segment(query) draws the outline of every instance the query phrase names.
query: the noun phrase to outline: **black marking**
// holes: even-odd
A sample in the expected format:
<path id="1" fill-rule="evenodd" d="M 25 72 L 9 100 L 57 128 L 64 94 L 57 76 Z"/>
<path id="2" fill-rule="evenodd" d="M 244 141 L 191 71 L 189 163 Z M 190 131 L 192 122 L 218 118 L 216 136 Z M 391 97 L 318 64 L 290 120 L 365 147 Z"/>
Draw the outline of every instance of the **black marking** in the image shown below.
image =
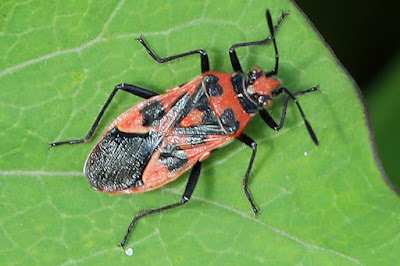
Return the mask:
<path id="1" fill-rule="evenodd" d="M 213 75 L 206 75 L 203 80 L 203 83 L 208 95 L 211 97 L 220 96 L 223 94 L 223 91 L 221 86 L 217 83 L 219 79 L 219 78 Z"/>
<path id="2" fill-rule="evenodd" d="M 214 112 L 211 108 L 211 107 L 204 111 L 203 115 L 202 124 L 209 125 L 219 125 L 218 122 L 218 120 Z"/>
<path id="3" fill-rule="evenodd" d="M 159 146 L 164 137 L 162 134 L 152 130 L 150 132 L 142 134 L 134 133 L 125 133 L 120 131 L 115 127 L 103 137 L 93 150 L 86 161 L 84 172 L 88 181 L 93 188 L 108 191 L 118 191 L 143 185 L 142 176 L 143 172 L 147 165 L 153 153 Z"/>
<path id="4" fill-rule="evenodd" d="M 224 110 L 225 111 L 221 114 L 220 119 L 222 124 L 224 128 L 228 134 L 234 134 L 239 128 L 240 122 L 235 120 L 235 118 L 234 111 L 230 108 L 228 108 Z"/>
<path id="5" fill-rule="evenodd" d="M 173 107 L 171 109 L 178 113 L 178 114 L 175 119 L 175 126 L 178 126 L 183 119 L 190 113 L 193 108 L 194 104 L 194 99 L 193 99 L 195 95 L 189 98 L 189 95 L 190 94 L 186 93 L 180 97 L 173 103 Z"/>
<path id="6" fill-rule="evenodd" d="M 202 124 L 211 125 L 218 125 L 218 121 L 216 116 L 214 112 L 211 108 L 207 95 L 204 94 L 204 91 L 201 86 L 197 89 L 200 93 L 201 91 L 201 96 L 199 97 L 197 102 L 195 106 L 196 109 L 203 112 L 203 115 Z"/>
<path id="7" fill-rule="evenodd" d="M 243 74 L 241 73 L 237 73 L 232 77 L 232 81 L 233 87 L 243 108 L 246 113 L 251 114 L 256 113 L 258 109 L 255 103 L 254 103 L 249 99 L 247 98 L 245 93 L 244 92 L 245 88 L 245 84 Z"/>
<path id="8" fill-rule="evenodd" d="M 201 144 L 205 144 L 207 139 L 207 135 L 205 134 L 203 135 L 190 135 L 186 140 L 188 145 L 193 146 L 199 145 Z"/>
<path id="9" fill-rule="evenodd" d="M 205 89 L 200 85 L 189 99 L 189 93 L 186 93 L 179 98 L 173 105 L 170 109 L 177 113 L 174 123 L 175 123 L 175 128 L 173 132 L 176 134 L 183 135 L 181 134 L 196 136 L 210 134 L 215 134 L 222 135 L 226 134 L 225 130 L 221 126 L 218 119 L 215 114 L 211 107 L 207 96 L 205 93 Z M 203 112 L 202 124 L 190 127 L 182 127 L 180 124 L 183 119 L 190 114 L 190 112 L 195 109 L 199 110 Z M 169 111 L 166 115 L 168 116 Z"/>
<path id="10" fill-rule="evenodd" d="M 156 100 L 155 100 L 148 103 L 147 104 L 144 108 L 139 111 L 143 116 L 143 120 L 142 125 L 145 126 L 150 126 L 155 127 L 159 124 L 160 120 L 164 115 L 164 108 L 161 103 Z"/>
<path id="11" fill-rule="evenodd" d="M 196 104 L 195 108 L 201 111 L 204 111 L 211 108 L 207 97 L 204 93 L 204 89 L 203 91 L 200 84 L 200 87 L 196 90 L 201 91 L 202 91 L 202 94 L 200 98 L 199 96 L 198 102 Z"/>
<path id="12" fill-rule="evenodd" d="M 181 122 L 185 117 L 189 115 L 192 110 L 196 109 L 204 113 L 202 121 L 202 124 L 210 125 L 214 125 L 218 126 L 218 120 L 215 114 L 212 110 L 209 102 L 204 90 L 202 86 L 200 85 L 191 97 L 187 99 L 188 95 L 187 93 L 180 97 L 173 105 L 174 107 L 181 104 L 181 103 L 185 97 L 184 105 L 176 110 L 179 114 L 176 119 L 175 124 L 176 127 L 179 128 Z"/>
<path id="13" fill-rule="evenodd" d="M 162 150 L 159 157 L 159 161 L 160 161 L 164 164 L 165 164 L 169 171 L 173 172 L 178 170 L 182 168 L 186 165 L 187 161 L 187 157 L 185 152 L 181 147 L 173 145 L 166 145 Z"/>

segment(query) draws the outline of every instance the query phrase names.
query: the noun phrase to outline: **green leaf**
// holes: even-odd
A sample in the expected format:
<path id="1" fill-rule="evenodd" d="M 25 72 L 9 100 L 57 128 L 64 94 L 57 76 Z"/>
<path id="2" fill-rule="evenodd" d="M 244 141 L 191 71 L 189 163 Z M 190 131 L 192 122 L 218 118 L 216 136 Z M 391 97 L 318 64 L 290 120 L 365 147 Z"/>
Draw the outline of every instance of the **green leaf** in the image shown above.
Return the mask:
<path id="1" fill-rule="evenodd" d="M 151 1 L 34 1 L 2 1 L 0 8 L 0 191 L 0 261 L 4 264 L 117 264 L 121 263 L 180 264 L 233 264 L 256 263 L 281 264 L 398 264 L 400 204 L 398 198 L 385 182 L 374 158 L 374 152 L 363 106 L 356 86 L 310 23 L 293 3 L 288 1 Z M 279 76 L 286 87 L 293 91 L 306 89 L 319 84 L 322 93 L 311 93 L 298 98 L 320 141 L 320 147 L 314 145 L 294 104 L 290 104 L 285 127 L 279 132 L 271 131 L 258 116 L 248 126 L 245 132 L 258 142 L 258 152 L 249 188 L 262 214 L 255 217 L 240 185 L 252 151 L 241 143 L 234 143 L 214 153 L 206 162 L 191 202 L 184 207 L 144 218 L 137 225 L 127 245 L 134 248 L 134 255 L 128 257 L 118 245 L 135 213 L 140 210 L 157 207 L 179 200 L 187 179 L 187 174 L 161 189 L 139 195 L 111 195 L 90 189 L 81 171 L 85 158 L 106 127 L 117 115 L 141 100 L 120 92 L 109 108 L 92 143 L 49 149 L 47 142 L 84 137 L 114 86 L 122 82 L 132 83 L 161 93 L 198 75 L 200 70 L 199 58 L 195 56 L 164 65 L 157 65 L 134 39 L 142 35 L 160 57 L 200 48 L 209 52 L 212 70 L 231 73 L 228 50 L 233 43 L 263 39 L 269 34 L 264 11 L 270 8 L 275 22 L 282 10 L 290 13 L 276 35 L 281 59 Z M 242 48 L 237 51 L 243 66 L 246 70 L 255 64 L 270 70 L 274 64 L 274 51 L 272 45 L 265 47 Z M 282 102 L 278 100 L 272 114 L 279 118 Z"/>

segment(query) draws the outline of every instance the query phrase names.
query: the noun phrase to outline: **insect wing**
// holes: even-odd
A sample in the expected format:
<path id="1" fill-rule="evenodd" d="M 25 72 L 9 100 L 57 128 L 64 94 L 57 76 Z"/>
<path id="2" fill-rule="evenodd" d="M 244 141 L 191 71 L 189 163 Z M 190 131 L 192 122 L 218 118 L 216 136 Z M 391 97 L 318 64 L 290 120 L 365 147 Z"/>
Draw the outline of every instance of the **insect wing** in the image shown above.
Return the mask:
<path id="1" fill-rule="evenodd" d="M 154 152 L 145 169 L 142 176 L 143 185 L 124 190 L 116 193 L 134 193 L 143 192 L 156 189 L 176 179 L 188 170 L 198 161 L 205 160 L 213 150 L 217 149 L 231 142 L 234 138 L 228 136 L 214 135 L 209 136 L 200 143 L 192 146 L 188 145 L 188 141 L 186 136 L 178 135 L 170 135 L 164 139 L 159 149 Z"/>

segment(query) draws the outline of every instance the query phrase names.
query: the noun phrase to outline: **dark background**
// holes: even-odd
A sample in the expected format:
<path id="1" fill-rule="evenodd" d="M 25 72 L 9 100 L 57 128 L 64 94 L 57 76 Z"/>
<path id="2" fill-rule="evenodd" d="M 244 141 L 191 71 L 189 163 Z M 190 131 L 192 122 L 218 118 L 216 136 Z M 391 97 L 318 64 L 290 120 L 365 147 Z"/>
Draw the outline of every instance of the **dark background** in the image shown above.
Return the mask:
<path id="1" fill-rule="evenodd" d="M 314 24 L 336 55 L 358 84 L 363 93 L 368 93 L 369 86 L 385 67 L 400 49 L 399 35 L 400 33 L 400 9 L 395 8 L 393 1 L 357 1 L 351 0 L 347 1 L 343 0 L 329 1 L 303 0 L 295 1 Z"/>
<path id="2" fill-rule="evenodd" d="M 400 107 L 400 11 L 395 1 L 368 1 L 340 0 L 332 1 L 299 0 L 295 1 L 313 23 L 361 89 L 369 108 L 371 120 L 375 135 L 377 150 L 383 166 L 390 180 L 397 188 L 400 195 Z"/>

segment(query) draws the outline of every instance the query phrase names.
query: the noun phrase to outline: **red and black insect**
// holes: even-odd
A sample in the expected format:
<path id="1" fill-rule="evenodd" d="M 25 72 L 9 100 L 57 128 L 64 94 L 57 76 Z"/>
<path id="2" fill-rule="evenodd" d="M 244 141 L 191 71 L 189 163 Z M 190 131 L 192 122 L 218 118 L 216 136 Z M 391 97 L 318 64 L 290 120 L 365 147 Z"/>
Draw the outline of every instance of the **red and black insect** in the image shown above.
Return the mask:
<path id="1" fill-rule="evenodd" d="M 98 190 L 114 194 L 146 192 L 160 187 L 174 180 L 187 171 L 192 168 L 182 199 L 178 202 L 158 208 L 138 212 L 131 223 L 120 245 L 124 247 L 134 226 L 139 219 L 145 216 L 183 205 L 189 201 L 196 185 L 201 171 L 201 162 L 207 158 L 212 151 L 221 147 L 236 139 L 250 147 L 253 151 L 243 181 L 243 188 L 255 214 L 259 212 L 247 187 L 247 183 L 257 151 L 257 143 L 250 137 L 242 133 L 251 118 L 258 112 L 268 126 L 277 131 L 281 129 L 285 121 L 287 107 L 290 99 L 295 102 L 301 114 L 312 140 L 318 145 L 318 140 L 295 96 L 318 90 L 317 87 L 293 93 L 281 85 L 280 80 L 274 77 L 278 72 L 279 57 L 274 33 L 287 14 L 283 13 L 274 27 L 270 13 L 267 9 L 266 16 L 271 35 L 265 40 L 235 44 L 230 48 L 229 53 L 234 75 L 209 71 L 209 62 L 207 53 L 200 49 L 164 58 L 157 57 L 142 38 L 138 39 L 152 58 L 159 63 L 163 63 L 194 54 L 200 54 L 202 74 L 185 84 L 168 90 L 165 94 L 160 95 L 155 92 L 130 84 L 120 84 L 115 87 L 85 138 L 81 139 L 51 143 L 52 148 L 60 145 L 90 142 L 106 109 L 119 89 L 146 99 L 122 114 L 110 125 L 99 142 L 94 148 L 85 162 L 84 173 L 91 186 Z M 272 41 L 275 49 L 275 68 L 271 71 L 264 71 L 259 67 L 253 67 L 246 76 L 239 62 L 235 49 L 241 47 L 265 45 Z M 272 106 L 274 98 L 285 93 L 280 123 L 276 123 L 266 110 Z"/>

